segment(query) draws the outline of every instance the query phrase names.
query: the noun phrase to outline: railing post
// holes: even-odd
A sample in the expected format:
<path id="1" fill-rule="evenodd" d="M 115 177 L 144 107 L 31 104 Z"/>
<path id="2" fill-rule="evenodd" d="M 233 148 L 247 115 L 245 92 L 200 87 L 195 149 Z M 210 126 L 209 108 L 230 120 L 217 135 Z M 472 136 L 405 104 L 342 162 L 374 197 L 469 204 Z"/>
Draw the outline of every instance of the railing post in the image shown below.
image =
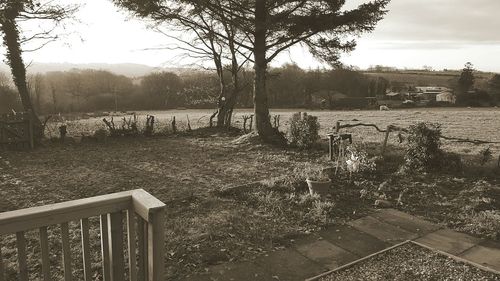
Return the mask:
<path id="1" fill-rule="evenodd" d="M 0 242 L 0 281 L 5 281 L 4 270 L 4 268 L 2 258 L 2 248 L 1 250 L 2 246 Z"/>
<path id="2" fill-rule="evenodd" d="M 159 208 L 150 213 L 150 219 L 148 223 L 148 261 L 149 281 L 159 281 L 164 280 L 164 241 L 165 237 L 164 228 L 164 208 Z"/>
<path id="3" fill-rule="evenodd" d="M 109 252 L 110 257 L 111 281 L 120 281 L 124 280 L 124 259 L 123 252 L 124 254 L 123 242 L 124 238 L 123 233 L 123 217 L 121 212 L 114 213 L 108 214 L 108 238 L 110 239 L 109 244 L 110 249 Z"/>
<path id="4" fill-rule="evenodd" d="M 24 234 L 24 232 L 18 232 L 16 233 L 17 245 L 18 264 L 19 270 L 19 280 L 22 281 L 28 281 L 28 270 L 27 263 L 26 246 L 26 242 Z"/>
<path id="5" fill-rule="evenodd" d="M 127 226 L 128 236 L 127 234 L 128 240 L 128 251 L 129 255 L 128 258 L 129 270 L 129 274 L 130 280 L 137 280 L 137 274 L 136 251 L 136 237 L 135 216 L 134 209 L 130 208 L 127 211 Z"/>
<path id="6" fill-rule="evenodd" d="M 138 281 L 146 281 L 149 279 L 147 273 L 148 273 L 147 266 L 148 268 L 147 255 L 147 240 L 148 226 L 146 222 L 142 218 L 138 218 L 138 257 L 139 255 L 138 262 Z"/>
<path id="7" fill-rule="evenodd" d="M 111 280 L 110 275 L 110 265 L 109 256 L 110 258 L 109 249 L 108 227 L 108 220 L 107 215 L 101 215 L 100 218 L 100 222 L 101 244 L 102 267 L 103 280 L 105 281 L 109 281 Z"/>

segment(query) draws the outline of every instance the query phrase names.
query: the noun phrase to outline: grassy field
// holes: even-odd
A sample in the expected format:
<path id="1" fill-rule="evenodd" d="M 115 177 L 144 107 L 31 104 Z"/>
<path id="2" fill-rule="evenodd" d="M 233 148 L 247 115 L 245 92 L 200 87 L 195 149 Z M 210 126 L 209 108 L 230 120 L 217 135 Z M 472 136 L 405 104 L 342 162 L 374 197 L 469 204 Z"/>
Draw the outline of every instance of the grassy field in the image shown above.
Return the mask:
<path id="1" fill-rule="evenodd" d="M 325 138 L 327 133 L 332 131 L 336 121 L 340 120 L 344 123 L 357 123 L 358 121 L 375 124 L 382 128 L 391 125 L 406 127 L 417 122 L 436 122 L 441 124 L 444 136 L 477 139 L 488 141 L 500 141 L 500 108 L 427 108 L 425 109 L 415 109 L 384 111 L 369 110 L 363 111 L 307 111 L 313 115 L 318 116 L 321 127 L 320 134 Z M 167 111 L 136 112 L 140 120 L 140 125 L 144 125 L 147 114 L 154 115 L 156 119 L 155 131 L 160 132 L 170 132 L 172 116 L 175 116 L 180 131 L 187 129 L 187 119 L 189 118 L 192 128 L 206 127 L 212 111 L 208 110 L 171 110 Z M 69 134 L 74 136 L 82 134 L 90 135 L 98 128 L 106 129 L 101 117 L 67 122 Z M 344 132 L 352 132 L 356 141 L 365 142 L 382 142 L 384 135 L 369 128 L 354 128 Z M 467 144 L 445 142 L 445 148 L 451 151 L 468 154 L 475 154 L 484 147 Z M 301 109 L 271 110 L 271 115 L 280 115 L 280 130 L 286 131 L 289 125 L 288 121 L 294 112 L 305 111 Z M 242 128 L 242 116 L 252 114 L 252 110 L 237 110 L 234 119 L 234 126 Z M 57 127 L 61 123 L 49 123 L 47 132 L 49 137 L 58 135 Z M 398 145 L 398 140 L 395 133 L 389 139 L 389 144 Z M 490 145 L 493 151 L 500 152 L 500 144 Z M 115 117 L 115 123 L 121 124 L 120 117 Z"/>
<path id="2" fill-rule="evenodd" d="M 298 236 L 307 235 L 329 225 L 344 222 L 367 214 L 374 207 L 374 201 L 383 196 L 394 203 L 399 196 L 397 208 L 458 230 L 493 239 L 500 239 L 500 179 L 492 164 L 484 167 L 474 167 L 482 173 L 430 174 L 400 175 L 395 172 L 402 161 L 401 148 L 393 135 L 387 157 L 378 160 L 376 173 L 356 175 L 353 179 L 344 174 L 335 177 L 332 197 L 320 198 L 308 195 L 302 170 L 309 165 L 329 166 L 325 150 L 304 151 L 292 149 L 281 149 L 260 144 L 235 142 L 238 133 L 212 130 L 200 130 L 188 134 L 159 136 L 151 138 L 111 138 L 105 143 L 92 142 L 70 143 L 47 142 L 45 146 L 30 152 L 12 151 L 0 151 L 0 212 L 139 188 L 146 190 L 167 204 L 166 230 L 167 280 L 189 280 L 190 275 L 204 271 L 208 266 L 230 261 L 244 261 L 289 245 Z M 318 111 L 311 113 L 320 117 L 323 136 L 337 120 L 359 120 L 384 126 L 390 124 L 405 126 L 417 121 L 439 121 L 446 135 L 499 141 L 498 109 L 433 110 L 383 111 Z M 210 111 L 179 110 L 163 112 L 147 112 L 157 116 L 160 131 L 167 129 L 171 116 L 176 116 L 178 122 L 182 122 L 188 114 L 194 128 L 206 124 Z M 365 145 L 367 151 L 376 155 L 382 136 L 371 129 L 353 130 L 355 143 Z M 16 264 L 15 236 L 2 237 L 2 250 L 10 280 L 15 280 Z M 70 135 L 90 134 L 103 125 L 100 117 L 68 122 Z M 55 280 L 61 277 L 60 240 L 57 228 L 48 228 L 55 252 L 51 258 Z M 92 262 L 96 280 L 100 280 L 98 222 L 93 219 L 91 236 L 94 240 Z M 30 250 L 29 264 L 38 264 L 39 252 L 36 231 L 28 235 Z M 471 157 L 483 146 L 449 144 L 445 148 Z M 76 258 L 80 247 L 78 227 L 74 224 L 71 231 L 73 251 Z M 283 130 L 294 110 L 277 110 L 272 113 L 281 115 Z M 32 279 L 39 277 L 40 265 L 30 269 Z M 75 275 L 81 277 L 81 264 L 74 260 Z M 494 156 L 498 157 L 499 146 L 495 146 Z M 238 117 L 251 111 L 238 111 Z M 51 123 L 51 127 L 54 131 L 58 123 Z"/>

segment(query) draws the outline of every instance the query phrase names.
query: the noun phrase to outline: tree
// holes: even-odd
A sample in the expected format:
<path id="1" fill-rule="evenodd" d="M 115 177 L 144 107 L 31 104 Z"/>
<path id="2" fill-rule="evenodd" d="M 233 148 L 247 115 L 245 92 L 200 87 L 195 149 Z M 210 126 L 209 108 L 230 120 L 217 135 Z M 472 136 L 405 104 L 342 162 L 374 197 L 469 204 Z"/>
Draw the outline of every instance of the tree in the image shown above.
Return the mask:
<path id="1" fill-rule="evenodd" d="M 27 79 L 27 83 L 30 94 L 30 99 L 35 102 L 34 103 L 34 107 L 36 111 L 37 112 L 41 112 L 41 99 L 43 90 L 44 82 L 42 74 L 36 73 L 38 74 L 33 75 L 29 75 Z"/>
<path id="2" fill-rule="evenodd" d="M 174 108 L 182 104 L 182 97 L 178 94 L 182 89 L 182 81 L 179 76 L 174 73 L 168 72 L 160 72 L 156 73 L 152 73 L 144 77 L 141 82 L 141 87 L 144 94 L 151 100 L 151 104 L 154 108 L 158 109 L 167 108 Z"/>
<path id="3" fill-rule="evenodd" d="M 474 73 L 475 69 L 473 68 L 473 64 L 469 62 L 468 61 L 462 71 L 458 81 L 458 85 L 460 93 L 464 94 L 471 90 L 474 85 L 475 80 Z"/>
<path id="4" fill-rule="evenodd" d="M 274 106 L 287 107 L 294 107 L 303 106 L 305 102 L 304 92 L 305 94 L 305 71 L 295 64 L 286 64 L 279 68 L 270 69 L 268 76 L 269 76 L 269 81 L 267 89 L 269 93 L 270 104 Z"/>
<path id="5" fill-rule="evenodd" d="M 500 74 L 495 74 L 489 81 L 489 90 L 492 96 L 496 101 L 497 103 L 500 102 Z"/>
<path id="6" fill-rule="evenodd" d="M 35 40 L 43 40 L 43 44 L 35 49 L 43 47 L 49 42 L 58 38 L 53 33 L 56 27 L 28 36 L 23 36 L 19 27 L 19 22 L 34 20 L 48 20 L 53 22 L 57 26 L 64 19 L 73 14 L 76 9 L 75 7 L 57 5 L 50 0 L 3 0 L 0 4 L 0 32 L 3 33 L 3 43 L 7 50 L 6 55 L 6 60 L 11 70 L 15 86 L 19 93 L 22 105 L 24 110 L 31 113 L 33 121 L 36 139 L 43 137 L 43 130 L 42 125 L 34 109 L 28 88 L 26 74 L 26 67 L 22 57 L 23 50 L 21 44 Z"/>
<path id="7" fill-rule="evenodd" d="M 343 38 L 374 30 L 377 22 L 382 19 L 389 0 L 376 0 L 361 5 L 357 8 L 352 10 L 343 9 L 346 0 L 321 0 L 317 1 L 295 0 L 251 0 L 247 1 L 235 0 L 162 0 L 151 1 L 129 0 L 115 0 L 119 5 L 126 6 L 143 15 L 155 15 L 162 11 L 177 11 L 177 15 L 187 10 L 198 11 L 203 11 L 222 22 L 229 20 L 231 24 L 243 37 L 235 43 L 242 48 L 252 52 L 254 67 L 254 107 L 257 131 L 265 142 L 283 144 L 285 139 L 277 130 L 271 126 L 266 88 L 268 65 L 281 53 L 298 44 L 306 45 L 313 55 L 333 65 L 338 65 L 340 52 L 353 50 L 355 46 L 355 40 L 342 41 Z M 199 29 L 204 29 L 188 17 L 184 17 L 184 21 L 192 23 Z M 227 40 L 227 36 L 216 31 L 215 35 Z"/>
<path id="8" fill-rule="evenodd" d="M 243 40 L 234 27 L 232 13 L 223 13 L 223 15 L 216 16 L 209 10 L 192 5 L 180 4 L 184 1 L 159 1 L 157 6 L 151 7 L 151 3 L 137 0 L 114 0 L 116 4 L 129 10 L 137 17 L 153 20 L 155 29 L 171 39 L 177 40 L 178 44 L 173 47 L 160 47 L 160 49 L 171 49 L 182 50 L 186 52 L 185 56 L 189 59 L 199 61 L 202 65 L 208 61 L 213 63 L 219 82 L 219 94 L 217 98 L 217 110 L 210 118 L 210 126 L 213 120 L 217 115 L 217 127 L 229 127 L 231 123 L 232 112 L 237 102 L 238 95 L 244 86 L 240 81 L 240 73 L 250 58 L 248 52 L 245 53 L 236 41 Z M 231 83 L 227 81 L 226 72 L 229 72 Z M 168 33 L 162 30 L 167 23 Z M 175 32 L 175 36 L 169 33 Z"/>
<path id="9" fill-rule="evenodd" d="M 18 98 L 18 96 L 14 90 L 12 88 L 10 83 L 9 82 L 9 78 L 5 73 L 1 72 L 0 73 L 0 113 L 11 113 L 14 108 L 15 111 L 19 110 L 20 106 Z"/>

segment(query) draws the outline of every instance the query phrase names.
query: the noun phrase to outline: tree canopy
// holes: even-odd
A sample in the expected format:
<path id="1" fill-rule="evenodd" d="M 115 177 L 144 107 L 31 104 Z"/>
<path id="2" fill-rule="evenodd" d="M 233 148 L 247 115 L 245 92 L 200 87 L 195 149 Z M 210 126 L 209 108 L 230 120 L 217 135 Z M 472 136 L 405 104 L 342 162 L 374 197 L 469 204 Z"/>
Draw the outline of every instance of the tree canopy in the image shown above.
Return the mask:
<path id="1" fill-rule="evenodd" d="M 385 8 L 390 0 L 375 0 L 360 5 L 356 8 L 350 10 L 344 8 L 346 0 L 319 0 L 315 1 L 299 0 L 168 0 L 154 0 L 150 1 L 134 0 L 113 0 L 116 4 L 129 10 L 141 17 L 148 18 L 154 21 L 173 20 L 183 24 L 187 23 L 197 30 L 207 30 L 205 26 L 192 19 L 199 14 L 209 15 L 210 19 L 222 23 L 230 23 L 240 36 L 235 42 L 240 47 L 253 53 L 254 73 L 254 103 L 257 131 L 264 141 L 278 143 L 283 142 L 284 138 L 272 127 L 269 118 L 269 109 L 266 90 L 266 79 L 268 64 L 281 53 L 298 44 L 306 46 L 314 56 L 333 65 L 337 65 L 340 53 L 353 50 L 356 45 L 354 38 L 365 32 L 373 31 L 377 23 L 382 19 L 386 12 Z M 214 29 L 211 34 L 227 40 L 227 35 Z"/>
<path id="2" fill-rule="evenodd" d="M 475 79 L 474 72 L 475 70 L 472 63 L 468 62 L 467 62 L 464 67 L 459 78 L 458 83 L 459 89 L 462 93 L 466 93 L 467 91 L 471 90 L 474 85 Z"/>

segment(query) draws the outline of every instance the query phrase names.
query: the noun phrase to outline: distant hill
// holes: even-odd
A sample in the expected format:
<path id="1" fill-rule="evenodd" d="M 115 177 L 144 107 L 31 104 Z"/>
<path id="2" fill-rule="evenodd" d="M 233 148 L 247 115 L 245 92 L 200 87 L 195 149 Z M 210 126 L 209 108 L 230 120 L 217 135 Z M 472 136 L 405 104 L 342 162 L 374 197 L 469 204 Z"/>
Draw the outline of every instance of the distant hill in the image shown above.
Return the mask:
<path id="1" fill-rule="evenodd" d="M 382 77 L 391 82 L 401 83 L 416 86 L 436 86 L 453 87 L 461 74 L 461 70 L 434 71 L 404 70 L 397 70 L 393 71 L 361 71 L 366 75 L 374 77 Z M 489 80 L 493 77 L 494 73 L 476 71 L 475 73 L 476 81 L 476 87 L 480 88 L 485 87 Z"/>
<path id="2" fill-rule="evenodd" d="M 62 63 L 33 63 L 28 68 L 28 73 L 44 73 L 54 71 L 68 71 L 72 69 L 86 69 L 105 70 L 120 75 L 131 77 L 140 77 L 156 71 L 167 71 L 179 74 L 192 70 L 188 68 L 167 68 L 155 67 L 139 64 L 126 63 L 116 64 L 94 63 L 84 64 Z M 9 72 L 9 68 L 4 64 L 0 64 L 0 71 L 5 72 Z"/>

